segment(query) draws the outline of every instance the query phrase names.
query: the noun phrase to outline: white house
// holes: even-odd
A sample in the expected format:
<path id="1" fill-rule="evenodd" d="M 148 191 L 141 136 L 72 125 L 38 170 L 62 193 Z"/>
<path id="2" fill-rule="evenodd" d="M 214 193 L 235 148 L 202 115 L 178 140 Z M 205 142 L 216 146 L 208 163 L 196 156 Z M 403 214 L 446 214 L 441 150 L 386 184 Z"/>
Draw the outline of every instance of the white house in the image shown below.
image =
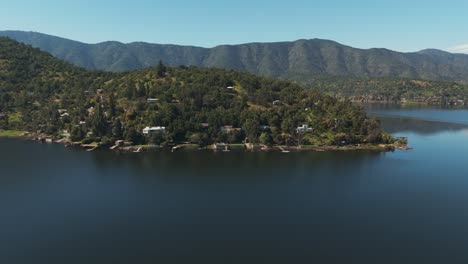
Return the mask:
<path id="1" fill-rule="evenodd" d="M 296 133 L 301 133 L 312 132 L 313 130 L 313 128 L 310 128 L 308 125 L 304 124 L 301 126 L 297 127 L 296 131 L 298 132 Z"/>
<path id="2" fill-rule="evenodd" d="M 160 99 L 154 98 L 148 98 L 147 101 L 147 103 L 157 103 L 159 100 Z"/>
<path id="3" fill-rule="evenodd" d="M 147 127 L 143 129 L 143 134 L 145 135 L 149 135 L 157 133 L 165 133 L 165 127 L 158 126 L 156 127 Z"/>
<path id="4" fill-rule="evenodd" d="M 235 88 L 233 86 L 229 86 L 228 85 L 227 89 L 231 90 Z"/>

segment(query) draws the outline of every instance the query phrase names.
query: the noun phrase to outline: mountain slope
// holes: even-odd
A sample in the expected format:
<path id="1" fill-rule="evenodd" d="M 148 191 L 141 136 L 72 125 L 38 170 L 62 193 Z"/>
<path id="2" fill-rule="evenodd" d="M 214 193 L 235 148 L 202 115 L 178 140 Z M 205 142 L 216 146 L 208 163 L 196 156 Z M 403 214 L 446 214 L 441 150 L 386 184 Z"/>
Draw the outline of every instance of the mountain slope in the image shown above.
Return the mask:
<path id="1" fill-rule="evenodd" d="M 372 49 L 366 50 L 349 47 L 332 41 L 316 39 L 290 42 L 264 43 L 254 43 L 238 45 L 224 45 L 209 49 L 200 47 L 154 44 L 138 42 L 127 44 L 116 42 L 106 42 L 95 44 L 87 44 L 34 32 L 8 31 L 2 31 L 0 34 L 44 50 L 59 58 L 88 69 L 96 69 L 110 71 L 124 71 L 144 68 L 154 66 L 161 60 L 166 64 L 172 66 L 186 65 L 191 66 L 213 67 L 238 70 L 264 76 L 294 80 L 306 83 L 318 78 L 333 76 L 360 77 L 385 77 L 448 81 L 463 83 L 468 83 L 468 55 L 460 54 L 453 54 L 436 50 L 425 50 L 414 53 L 402 53 L 384 49 Z"/>

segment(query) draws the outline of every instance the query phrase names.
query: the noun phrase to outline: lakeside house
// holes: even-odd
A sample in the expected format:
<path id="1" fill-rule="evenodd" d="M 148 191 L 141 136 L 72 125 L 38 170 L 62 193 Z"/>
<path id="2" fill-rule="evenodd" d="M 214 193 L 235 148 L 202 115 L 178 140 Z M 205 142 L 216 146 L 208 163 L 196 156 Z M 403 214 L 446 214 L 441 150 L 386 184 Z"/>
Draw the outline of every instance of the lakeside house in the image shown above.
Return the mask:
<path id="1" fill-rule="evenodd" d="M 304 124 L 301 126 L 297 127 L 296 132 L 298 133 L 302 133 L 313 132 L 313 128 L 310 128 L 308 125 Z"/>
<path id="2" fill-rule="evenodd" d="M 148 98 L 147 101 L 147 103 L 152 104 L 156 103 L 160 100 L 159 99 L 155 98 Z"/>
<path id="3" fill-rule="evenodd" d="M 166 128 L 165 127 L 157 126 L 155 127 L 148 127 L 144 128 L 142 132 L 143 132 L 144 135 L 150 135 L 158 133 L 160 133 L 162 134 L 166 132 Z"/>

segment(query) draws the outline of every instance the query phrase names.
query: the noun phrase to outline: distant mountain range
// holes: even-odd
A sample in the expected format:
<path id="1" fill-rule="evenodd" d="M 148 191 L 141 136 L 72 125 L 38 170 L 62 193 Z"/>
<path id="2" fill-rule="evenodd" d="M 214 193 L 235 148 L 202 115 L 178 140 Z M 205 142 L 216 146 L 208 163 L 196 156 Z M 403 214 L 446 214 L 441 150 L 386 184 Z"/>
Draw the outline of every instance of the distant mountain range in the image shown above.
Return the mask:
<path id="1" fill-rule="evenodd" d="M 224 45 L 211 48 L 205 48 L 189 46 L 168 45 L 137 42 L 126 44 L 118 42 L 106 42 L 95 44 L 87 44 L 62 38 L 34 32 L 12 31 L 0 31 L 0 36 L 6 36 L 18 41 L 31 45 L 78 66 L 93 70 L 118 71 L 126 71 L 150 67 L 156 65 L 160 60 L 169 66 L 189 65 L 230 69 L 248 72 L 258 75 L 299 81 L 305 83 L 311 82 L 318 78 L 334 76 L 361 78 L 365 77 L 374 78 L 387 77 L 459 82 L 468 84 L 468 55 L 462 54 L 454 54 L 439 50 L 430 49 L 412 53 L 404 53 L 383 49 L 357 49 L 328 40 L 315 39 L 290 42 L 264 43 L 253 43 L 237 45 Z"/>

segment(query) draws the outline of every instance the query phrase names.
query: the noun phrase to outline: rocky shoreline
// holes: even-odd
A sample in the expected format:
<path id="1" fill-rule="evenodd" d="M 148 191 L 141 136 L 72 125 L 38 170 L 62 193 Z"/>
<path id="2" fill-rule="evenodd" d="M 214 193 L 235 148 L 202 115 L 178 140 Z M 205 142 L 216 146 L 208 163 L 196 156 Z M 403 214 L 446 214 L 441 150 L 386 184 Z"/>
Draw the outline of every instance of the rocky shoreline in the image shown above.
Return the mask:
<path id="1" fill-rule="evenodd" d="M 364 151 L 391 152 L 397 149 L 402 150 L 411 150 L 412 148 L 408 146 L 407 138 L 401 138 L 396 142 L 392 144 L 357 144 L 338 146 L 334 145 L 320 146 L 305 145 L 297 146 L 274 145 L 270 146 L 259 144 L 253 144 L 249 143 L 243 144 L 236 144 L 218 143 L 203 147 L 193 144 L 188 143 L 178 144 L 173 144 L 165 147 L 157 145 L 132 145 L 131 143 L 120 140 L 112 144 L 106 144 L 96 143 L 84 144 L 80 142 L 72 142 L 67 139 L 54 140 L 51 136 L 44 135 L 34 136 L 24 131 L 23 133 L 10 136 L 4 136 L 2 137 L 27 139 L 43 143 L 53 143 L 62 144 L 68 148 L 72 148 L 81 149 L 85 151 L 107 150 L 119 152 L 134 153 L 142 153 L 166 151 L 174 152 L 181 151 L 205 151 L 207 150 L 217 152 L 245 151 L 248 152 L 281 152 L 283 153 L 313 151 L 317 152 L 340 151 Z"/>

